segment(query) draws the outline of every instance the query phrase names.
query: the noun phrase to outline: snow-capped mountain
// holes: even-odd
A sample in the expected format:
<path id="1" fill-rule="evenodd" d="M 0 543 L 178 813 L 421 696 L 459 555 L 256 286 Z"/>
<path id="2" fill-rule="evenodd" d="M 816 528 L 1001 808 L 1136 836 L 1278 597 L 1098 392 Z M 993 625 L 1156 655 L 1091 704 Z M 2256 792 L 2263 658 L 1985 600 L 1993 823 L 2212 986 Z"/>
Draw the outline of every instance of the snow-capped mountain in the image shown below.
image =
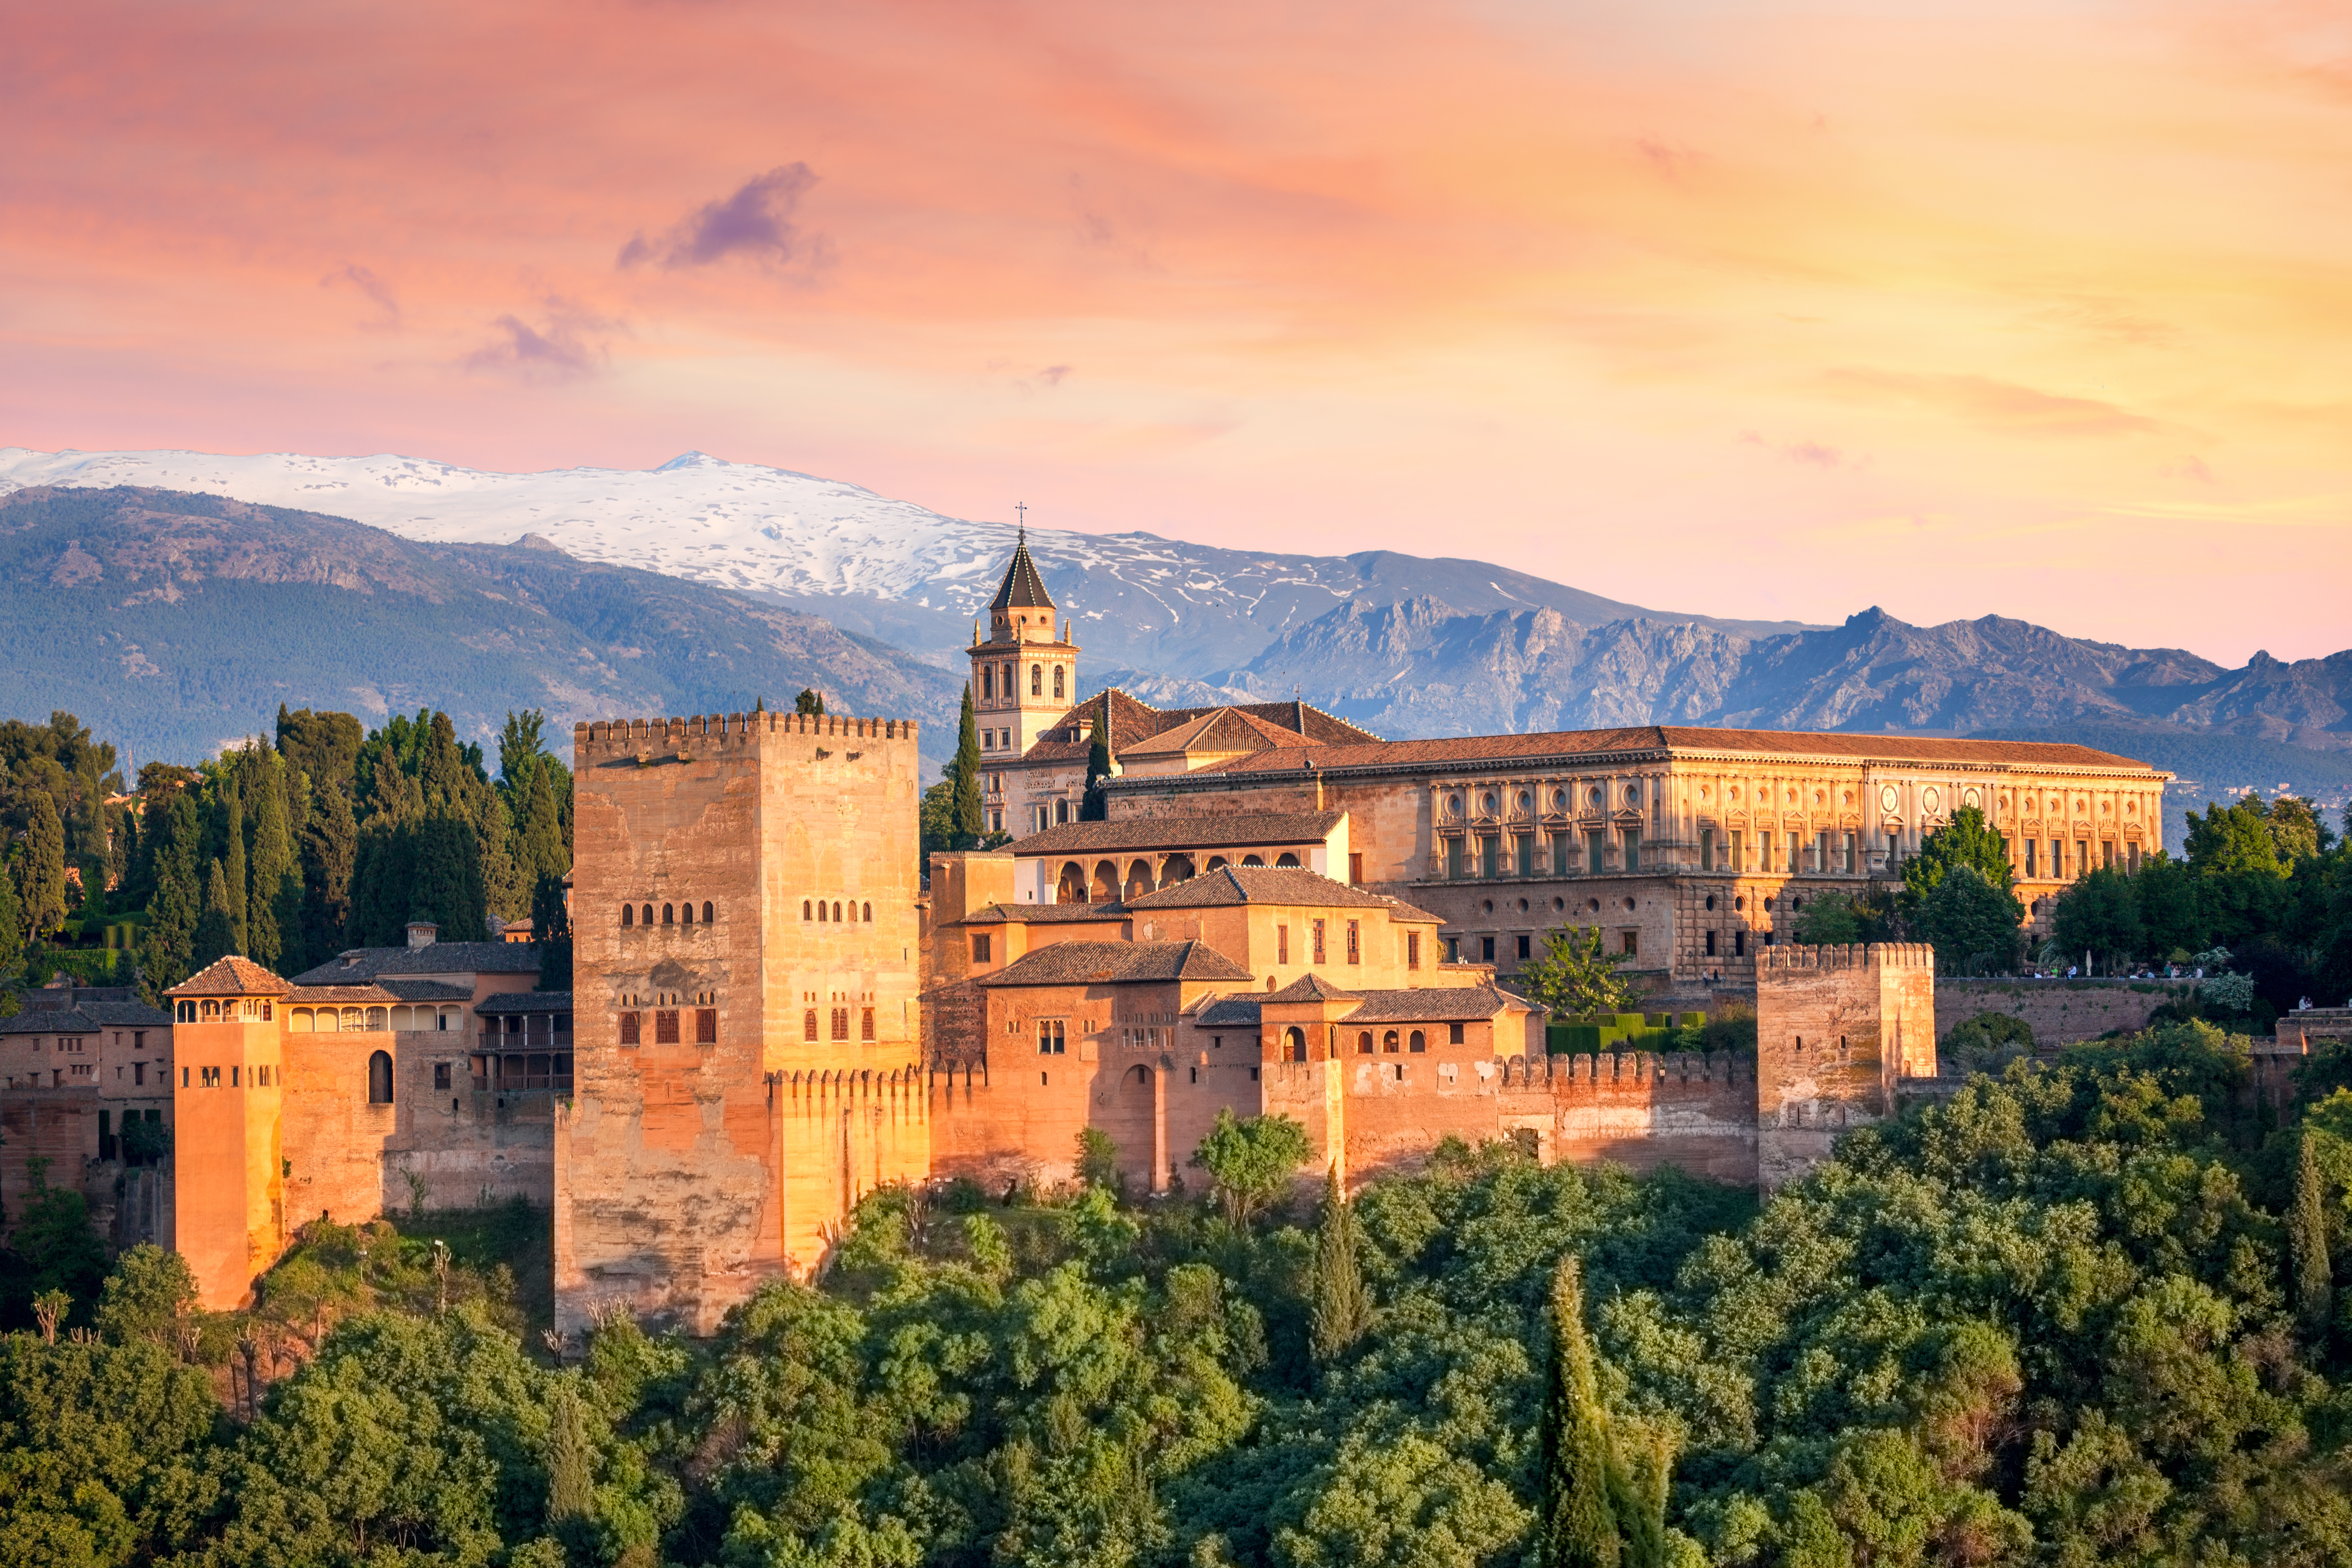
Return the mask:
<path id="1" fill-rule="evenodd" d="M 844 482 L 690 452 L 648 471 L 583 468 L 506 475 L 401 456 L 324 458 L 286 453 L 227 456 L 180 451 L 82 453 L 0 448 L 0 492 L 34 486 L 168 488 L 346 517 L 421 542 L 506 543 L 537 533 L 577 558 L 642 568 L 769 596 L 938 662 L 954 664 L 1011 553 L 1015 530 L 1005 523 L 950 518 Z M 1753 634 L 1794 627 L 1648 611 L 1483 563 L 1371 552 L 1341 558 L 1224 550 L 1142 533 L 1091 534 L 1032 528 L 1030 546 L 1095 669 L 1121 667 L 1189 679 L 1242 666 L 1282 635 L 1359 597 L 1382 601 L 1428 594 L 1465 613 L 1551 609 L 1586 626 L 1642 614 Z"/>

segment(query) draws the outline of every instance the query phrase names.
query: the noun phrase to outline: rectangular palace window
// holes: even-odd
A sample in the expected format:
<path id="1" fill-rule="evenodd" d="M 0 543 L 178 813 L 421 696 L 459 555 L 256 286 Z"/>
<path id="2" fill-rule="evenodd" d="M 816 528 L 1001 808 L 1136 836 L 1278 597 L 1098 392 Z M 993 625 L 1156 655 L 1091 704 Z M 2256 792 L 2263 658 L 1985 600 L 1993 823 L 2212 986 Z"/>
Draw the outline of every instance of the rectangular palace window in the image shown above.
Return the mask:
<path id="1" fill-rule="evenodd" d="M 635 1012 L 625 1012 L 620 1015 L 620 1044 L 624 1046 L 635 1046 L 640 1044 L 641 1015 Z"/>
<path id="2" fill-rule="evenodd" d="M 1040 1055 L 1058 1056 L 1066 1053 L 1065 1019 L 1042 1019 L 1037 1022 Z"/>
<path id="3" fill-rule="evenodd" d="M 804 1042 L 816 1042 L 819 1038 L 818 1012 L 814 1007 L 805 1009 L 803 1018 Z"/>
<path id="4" fill-rule="evenodd" d="M 860 1038 L 863 1043 L 873 1043 L 876 1037 L 875 1010 L 869 1007 L 861 1009 Z"/>
<path id="5" fill-rule="evenodd" d="M 655 1015 L 656 1031 L 656 1044 L 679 1044 L 679 1016 L 677 1010 L 657 1010 Z"/>
<path id="6" fill-rule="evenodd" d="M 1321 918 L 1310 921 L 1312 945 L 1312 963 L 1319 965 L 1326 962 L 1325 929 L 1326 923 Z"/>
<path id="7" fill-rule="evenodd" d="M 1286 964 L 1289 963 L 1288 928 L 1286 924 L 1277 924 L 1276 930 L 1277 944 L 1277 964 Z"/>
<path id="8" fill-rule="evenodd" d="M 1572 842 L 1570 836 L 1565 833 L 1555 833 L 1550 837 L 1554 875 L 1566 876 L 1571 873 Z"/>
<path id="9" fill-rule="evenodd" d="M 1630 873 L 1640 870 L 1641 857 L 1642 829 L 1629 826 L 1622 831 L 1624 863 L 1624 869 Z"/>
<path id="10" fill-rule="evenodd" d="M 991 963 L 992 937 L 990 933 L 975 933 L 972 938 L 972 958 L 975 963 Z"/>
<path id="11" fill-rule="evenodd" d="M 1346 924 L 1346 962 L 1352 966 L 1360 963 L 1360 921 L 1350 920 Z"/>
<path id="12" fill-rule="evenodd" d="M 1699 834 L 1699 867 L 1702 871 L 1713 871 L 1715 868 L 1715 834 L 1713 829 L 1702 829 Z"/>
<path id="13" fill-rule="evenodd" d="M 1499 839 L 1492 836 L 1485 836 L 1479 839 L 1479 854 L 1482 877 L 1492 879 L 1499 876 L 1498 861 Z"/>
<path id="14" fill-rule="evenodd" d="M 1459 880 L 1465 879 L 1464 841 L 1459 836 L 1445 839 L 1446 875 L 1448 879 Z"/>
<path id="15" fill-rule="evenodd" d="M 696 1043 L 700 1044 L 716 1044 L 718 1037 L 718 1015 L 715 1008 L 704 1008 L 696 1010 Z"/>
<path id="16" fill-rule="evenodd" d="M 835 1042 L 846 1042 L 849 1038 L 848 1007 L 842 1006 L 830 1009 L 830 1039 Z"/>
<path id="17" fill-rule="evenodd" d="M 1419 932 L 1407 932 L 1406 937 L 1407 968 L 1416 970 L 1421 966 L 1421 936 Z"/>

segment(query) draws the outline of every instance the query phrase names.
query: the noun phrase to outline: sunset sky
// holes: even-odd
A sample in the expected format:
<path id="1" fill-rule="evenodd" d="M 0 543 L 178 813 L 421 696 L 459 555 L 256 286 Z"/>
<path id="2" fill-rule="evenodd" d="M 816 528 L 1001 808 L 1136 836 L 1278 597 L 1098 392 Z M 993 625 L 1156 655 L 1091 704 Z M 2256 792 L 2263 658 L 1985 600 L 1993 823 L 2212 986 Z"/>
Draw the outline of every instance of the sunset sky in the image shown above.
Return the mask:
<path id="1" fill-rule="evenodd" d="M 498 5 L 488 0 L 143 6 L 80 0 L 13 11 L 0 76 L 0 446 L 409 454 L 494 469 L 655 465 L 688 448 L 837 477 L 956 515 L 1167 533 L 1224 545 L 1478 556 L 1640 604 L 1729 616 L 1834 620 L 1874 603 L 1914 622 L 2002 613 L 2115 642 L 2297 658 L 2352 644 L 2352 4 L 2090 3 L 1226 4 Z"/>

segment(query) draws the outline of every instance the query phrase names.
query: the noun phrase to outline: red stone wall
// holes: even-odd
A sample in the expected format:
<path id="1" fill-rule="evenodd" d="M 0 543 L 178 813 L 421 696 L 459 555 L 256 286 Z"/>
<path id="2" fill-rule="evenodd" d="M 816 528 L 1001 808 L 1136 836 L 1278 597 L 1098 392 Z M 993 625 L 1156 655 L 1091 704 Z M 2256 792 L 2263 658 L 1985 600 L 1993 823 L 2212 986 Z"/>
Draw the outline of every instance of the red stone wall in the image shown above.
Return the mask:
<path id="1" fill-rule="evenodd" d="M 2155 1010 L 2188 991 L 2188 986 L 2138 990 L 2131 982 L 1998 981 L 1942 978 L 1937 981 L 1935 1015 L 1938 1039 L 1945 1038 L 1957 1025 L 1982 1012 L 1995 1012 L 2023 1019 L 2032 1029 L 2037 1048 L 2053 1048 L 2096 1037 L 2111 1030 L 2136 1031 L 2146 1027 Z"/>

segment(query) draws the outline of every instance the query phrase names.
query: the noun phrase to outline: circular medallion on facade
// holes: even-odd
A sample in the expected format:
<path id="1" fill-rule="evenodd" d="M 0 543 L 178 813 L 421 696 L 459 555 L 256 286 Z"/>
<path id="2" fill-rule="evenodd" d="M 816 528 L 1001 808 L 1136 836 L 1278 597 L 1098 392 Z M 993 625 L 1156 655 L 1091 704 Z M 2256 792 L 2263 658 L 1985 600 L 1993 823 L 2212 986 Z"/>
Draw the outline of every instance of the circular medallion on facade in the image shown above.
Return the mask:
<path id="1" fill-rule="evenodd" d="M 1930 814 L 1937 812 L 1940 805 L 1940 792 L 1931 785 L 1923 792 L 1922 802 L 1924 809 Z"/>
<path id="2" fill-rule="evenodd" d="M 1963 805 L 1969 808 L 1980 808 L 1981 799 L 1979 792 L 1973 787 L 1964 791 Z"/>
<path id="3" fill-rule="evenodd" d="M 1895 786 L 1890 784 L 1882 787 L 1880 798 L 1883 811 L 1891 813 L 1896 810 L 1899 803 L 1899 795 Z"/>

